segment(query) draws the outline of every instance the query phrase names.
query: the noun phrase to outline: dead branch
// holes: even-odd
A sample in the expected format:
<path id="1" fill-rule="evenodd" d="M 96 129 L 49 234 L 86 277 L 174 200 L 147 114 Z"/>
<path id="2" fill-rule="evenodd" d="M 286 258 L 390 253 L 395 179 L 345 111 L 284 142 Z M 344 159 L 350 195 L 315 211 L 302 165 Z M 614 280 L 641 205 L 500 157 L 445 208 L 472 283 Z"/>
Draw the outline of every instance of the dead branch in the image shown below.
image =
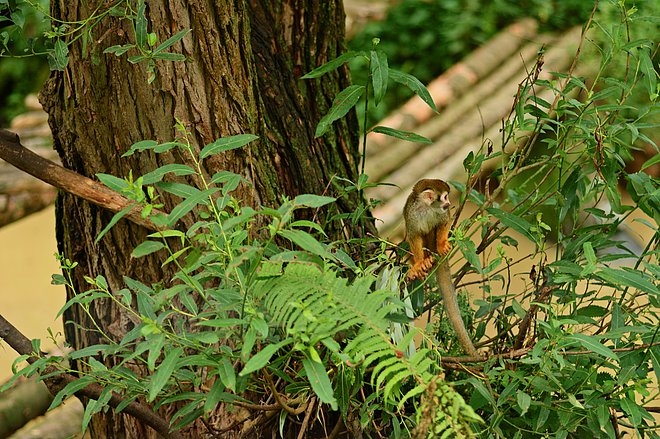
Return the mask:
<path id="1" fill-rule="evenodd" d="M 0 157 L 17 168 L 41 180 L 66 192 L 86 200 L 98 206 L 113 212 L 119 212 L 133 205 L 135 207 L 124 217 L 135 223 L 155 232 L 164 228 L 155 225 L 151 220 L 140 215 L 141 208 L 132 201 L 98 182 L 56 164 L 40 156 L 21 144 L 18 135 L 7 130 L 0 130 Z"/>
<path id="2" fill-rule="evenodd" d="M 137 402 L 132 402 L 122 410 L 160 433 L 162 437 L 174 439 L 182 439 L 183 435 L 178 432 L 170 432 L 169 422 L 159 416 L 147 406 Z M 36 356 L 33 351 L 31 341 L 0 314 L 0 337 L 8 343 L 18 354 L 31 356 L 25 361 L 31 364 L 42 358 L 43 354 L 39 352 Z M 43 375 L 51 375 L 43 381 L 54 396 L 68 384 L 78 379 L 70 374 L 59 374 L 55 366 L 49 366 L 44 371 Z M 97 400 L 103 391 L 103 386 L 93 383 L 74 393 L 77 396 Z M 114 393 L 108 403 L 111 407 L 115 408 L 124 402 L 124 398 Z"/>

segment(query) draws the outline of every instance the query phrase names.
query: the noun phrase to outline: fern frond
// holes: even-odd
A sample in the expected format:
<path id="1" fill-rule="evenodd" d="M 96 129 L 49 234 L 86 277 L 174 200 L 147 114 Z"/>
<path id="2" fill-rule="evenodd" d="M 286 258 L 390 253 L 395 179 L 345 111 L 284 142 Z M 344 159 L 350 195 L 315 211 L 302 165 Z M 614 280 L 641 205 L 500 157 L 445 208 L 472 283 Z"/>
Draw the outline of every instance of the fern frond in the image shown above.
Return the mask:
<path id="1" fill-rule="evenodd" d="M 470 406 L 446 383 L 437 379 L 434 373 L 439 361 L 432 349 L 418 349 L 411 355 L 405 355 L 416 333 L 414 329 L 407 332 L 394 343 L 392 335 L 392 323 L 388 318 L 389 314 L 402 311 L 397 290 L 390 288 L 371 291 L 375 280 L 372 276 L 365 275 L 357 278 L 351 283 L 330 271 L 322 271 L 311 265 L 289 264 L 281 276 L 262 281 L 254 295 L 257 299 L 262 298 L 265 311 L 273 323 L 281 327 L 299 342 L 311 347 L 320 342 L 345 331 L 347 343 L 343 349 L 336 345 L 342 356 L 363 370 L 373 367 L 371 371 L 371 383 L 384 398 L 397 403 L 401 407 L 405 401 L 426 391 L 427 397 L 418 414 L 424 413 L 417 430 L 429 433 L 416 437 L 451 437 L 466 438 L 473 437 L 469 422 L 482 422 Z M 350 386 L 338 381 L 334 387 L 343 395 L 348 394 Z M 407 390 L 404 395 L 401 390 L 405 384 Z"/>
<path id="2" fill-rule="evenodd" d="M 412 378 L 412 384 L 425 387 L 432 376 L 428 371 L 433 362 L 429 357 L 431 350 L 422 350 L 409 357 L 404 354 L 415 333 L 410 331 L 396 344 L 392 341 L 390 320 L 387 315 L 402 310 L 396 302 L 398 291 L 384 290 L 371 291 L 375 279 L 368 275 L 359 277 L 349 284 L 346 279 L 338 278 L 335 273 L 329 271 L 323 272 L 310 265 L 290 264 L 281 276 L 264 281 L 259 289 L 264 298 L 264 305 L 273 322 L 283 327 L 289 335 L 310 346 L 352 328 L 358 331 L 343 349 L 343 353 L 349 356 L 353 364 L 359 364 L 365 369 L 374 363 L 375 368 L 371 378 L 377 389 L 383 389 L 383 395 L 387 400 L 397 394 L 402 384 Z"/>
<path id="3" fill-rule="evenodd" d="M 475 413 L 471 406 L 467 404 L 461 396 L 439 377 L 434 377 L 428 385 L 427 392 L 421 406 L 417 411 L 417 426 L 412 433 L 412 439 L 427 439 L 450 438 L 467 439 L 476 437 L 469 423 L 483 423 L 482 419 Z"/>
<path id="4" fill-rule="evenodd" d="M 338 278 L 334 272 L 322 272 L 312 265 L 290 264 L 281 276 L 263 281 L 255 293 L 255 297 L 263 296 L 266 311 L 274 323 L 284 328 L 288 335 L 294 336 L 312 346 L 318 342 L 353 327 L 365 325 L 384 331 L 388 322 L 386 316 L 398 308 L 389 300 L 393 293 L 383 290 L 370 292 L 374 279 L 368 276 L 359 277 L 349 284 L 346 279 Z"/>

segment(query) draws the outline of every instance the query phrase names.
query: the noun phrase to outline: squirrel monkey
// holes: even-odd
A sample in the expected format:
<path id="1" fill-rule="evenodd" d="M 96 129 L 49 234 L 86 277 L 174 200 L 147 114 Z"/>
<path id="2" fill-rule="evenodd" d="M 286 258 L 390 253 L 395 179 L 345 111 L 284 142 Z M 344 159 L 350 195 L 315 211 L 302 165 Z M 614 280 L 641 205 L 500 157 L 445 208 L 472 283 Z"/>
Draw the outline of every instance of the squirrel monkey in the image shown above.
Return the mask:
<path id="1" fill-rule="evenodd" d="M 432 253 L 436 251 L 441 257 L 447 255 L 451 249 L 448 239 L 451 218 L 449 210 L 451 204 L 449 200 L 450 186 L 445 182 L 438 179 L 422 179 L 415 184 L 405 204 L 403 214 L 405 222 L 406 236 L 405 240 L 409 243 L 412 255 L 412 266 L 406 277 L 407 281 L 423 278 L 436 261 Z M 460 313 L 455 290 L 451 277 L 448 262 L 444 261 L 436 273 L 438 286 L 441 291 L 446 312 L 452 326 L 463 348 L 469 355 L 479 357 L 480 355 L 472 343 Z"/>

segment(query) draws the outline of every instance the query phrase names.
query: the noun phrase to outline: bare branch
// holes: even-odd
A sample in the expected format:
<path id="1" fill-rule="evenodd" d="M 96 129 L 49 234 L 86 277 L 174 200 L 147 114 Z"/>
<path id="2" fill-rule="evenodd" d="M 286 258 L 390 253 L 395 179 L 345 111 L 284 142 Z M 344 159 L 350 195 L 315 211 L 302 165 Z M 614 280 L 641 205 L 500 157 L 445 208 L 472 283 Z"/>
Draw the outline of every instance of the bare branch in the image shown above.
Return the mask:
<path id="1" fill-rule="evenodd" d="M 147 406 L 137 402 L 132 402 L 122 410 L 149 426 L 165 438 L 182 439 L 183 435 L 178 432 L 170 432 L 170 423 L 159 416 Z M 32 347 L 32 342 L 0 314 L 0 338 L 4 339 L 18 354 L 31 356 L 26 361 L 31 364 L 40 359 L 41 355 L 35 357 Z M 68 384 L 78 379 L 70 374 L 55 374 L 58 372 L 54 366 L 49 366 L 44 371 L 44 375 L 52 375 L 44 380 L 51 394 L 55 395 Z M 78 397 L 84 397 L 97 400 L 105 388 L 97 384 L 91 384 L 75 393 Z M 114 393 L 107 405 L 115 408 L 124 401 L 122 397 Z"/>
<path id="2" fill-rule="evenodd" d="M 141 217 L 140 207 L 122 195 L 98 182 L 67 169 L 40 156 L 21 144 L 18 135 L 7 130 L 0 130 L 0 157 L 17 168 L 41 180 L 66 192 L 86 200 L 96 205 L 113 212 L 118 212 L 132 205 L 136 205 L 125 217 L 134 223 L 154 231 L 162 230 L 163 228 L 155 225 L 150 219 Z M 159 213 L 155 209 L 153 213 Z"/>

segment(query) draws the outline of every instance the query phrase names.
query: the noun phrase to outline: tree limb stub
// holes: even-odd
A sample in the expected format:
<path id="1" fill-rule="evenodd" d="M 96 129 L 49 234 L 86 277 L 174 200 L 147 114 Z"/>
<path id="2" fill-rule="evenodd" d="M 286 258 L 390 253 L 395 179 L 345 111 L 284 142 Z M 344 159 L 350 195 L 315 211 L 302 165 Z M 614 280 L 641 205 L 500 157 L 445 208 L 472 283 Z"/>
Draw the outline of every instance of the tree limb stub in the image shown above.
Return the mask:
<path id="1" fill-rule="evenodd" d="M 122 411 L 134 417 L 152 428 L 165 438 L 182 439 L 183 435 L 177 432 L 170 432 L 169 423 L 155 413 L 147 406 L 137 402 L 132 402 Z M 40 358 L 34 355 L 31 341 L 0 314 L 0 337 L 20 355 L 31 355 L 26 361 L 31 364 Z M 78 379 L 70 374 L 53 374 L 56 370 L 54 366 L 50 366 L 44 371 L 44 375 L 51 375 L 44 380 L 50 392 L 55 395 L 69 383 Z M 105 388 L 93 382 L 75 393 L 78 397 L 84 397 L 97 400 Z M 115 408 L 125 400 L 114 392 L 108 404 Z"/>
<path id="2" fill-rule="evenodd" d="M 22 145 L 18 135 L 8 130 L 0 130 L 0 158 L 21 170 L 59 189 L 83 199 L 112 212 L 118 212 L 136 203 L 98 182 L 67 169 L 40 156 Z M 163 230 L 163 228 L 156 226 L 150 219 L 141 217 L 140 206 L 136 205 L 125 217 L 134 223 L 153 231 Z"/>

